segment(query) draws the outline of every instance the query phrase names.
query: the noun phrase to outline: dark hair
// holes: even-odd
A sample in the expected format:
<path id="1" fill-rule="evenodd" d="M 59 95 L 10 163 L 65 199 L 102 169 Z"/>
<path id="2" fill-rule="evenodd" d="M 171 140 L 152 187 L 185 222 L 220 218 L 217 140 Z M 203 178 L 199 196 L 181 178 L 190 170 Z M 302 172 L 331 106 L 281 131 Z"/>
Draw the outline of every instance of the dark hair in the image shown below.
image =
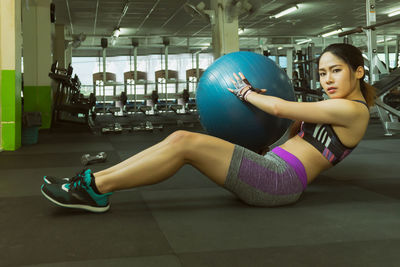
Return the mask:
<path id="1" fill-rule="evenodd" d="M 324 49 L 321 55 L 318 60 L 318 66 L 321 57 L 324 53 L 329 52 L 333 54 L 341 59 L 355 72 L 359 66 L 364 67 L 364 60 L 361 51 L 356 47 L 352 45 L 343 43 L 336 43 L 330 45 Z M 373 106 L 375 101 L 376 93 L 376 89 L 364 81 L 365 72 L 364 70 L 364 76 L 360 80 L 360 88 L 363 95 L 366 101 L 368 106 Z"/>

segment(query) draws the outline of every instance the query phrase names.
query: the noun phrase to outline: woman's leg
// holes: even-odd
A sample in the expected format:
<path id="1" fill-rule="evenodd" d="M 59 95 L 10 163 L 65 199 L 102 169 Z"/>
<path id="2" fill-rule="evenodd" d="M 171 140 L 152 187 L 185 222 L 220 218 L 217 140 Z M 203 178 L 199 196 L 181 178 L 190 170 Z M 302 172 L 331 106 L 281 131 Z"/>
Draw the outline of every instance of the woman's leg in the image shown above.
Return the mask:
<path id="1" fill-rule="evenodd" d="M 185 164 L 189 164 L 193 166 L 219 185 L 223 185 L 225 181 L 234 149 L 234 145 L 221 139 L 202 134 L 183 131 L 177 131 L 161 142 L 117 165 L 111 173 L 98 172 L 94 174 L 97 188 L 102 193 L 145 185 L 154 184 L 162 181 L 170 177 L 174 174 Z"/>
<path id="2" fill-rule="evenodd" d="M 106 169 L 100 171 L 96 173 L 97 176 L 102 175 L 110 174 L 116 171 L 118 171 L 125 167 L 130 165 L 131 163 L 136 161 L 146 155 L 154 153 L 156 151 L 172 138 L 174 138 L 174 134 L 171 134 L 161 142 L 154 145 L 148 148 L 129 158 L 121 162 Z"/>
<path id="3" fill-rule="evenodd" d="M 118 171 L 125 167 L 130 165 L 132 162 L 136 161 L 141 158 L 147 154 L 149 154 L 154 153 L 154 152 L 159 150 L 159 149 L 163 144 L 171 135 L 165 139 L 161 142 L 154 145 L 148 148 L 129 158 L 121 162 L 106 169 L 100 171 L 95 174 L 98 176 L 102 176 L 107 174 L 111 174 L 116 171 Z"/>

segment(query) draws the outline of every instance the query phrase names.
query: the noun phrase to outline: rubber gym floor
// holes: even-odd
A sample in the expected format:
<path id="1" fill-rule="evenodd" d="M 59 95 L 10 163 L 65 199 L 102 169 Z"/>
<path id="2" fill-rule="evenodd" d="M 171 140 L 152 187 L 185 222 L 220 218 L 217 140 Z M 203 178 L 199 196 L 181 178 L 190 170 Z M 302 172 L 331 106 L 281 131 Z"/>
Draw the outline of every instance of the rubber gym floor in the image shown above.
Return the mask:
<path id="1" fill-rule="evenodd" d="M 38 144 L 23 147 L 13 152 L 0 152 L 0 266 L 160 266 L 164 267 L 187 266 L 359 266 L 400 266 L 400 135 L 384 137 L 380 121 L 371 121 L 366 136 L 357 148 L 349 157 L 334 168 L 321 174 L 306 190 L 300 201 L 294 205 L 276 208 L 259 208 L 247 206 L 226 190 L 215 185 L 191 166 L 185 166 L 172 178 L 158 185 L 117 192 L 111 197 L 111 210 L 103 214 L 95 214 L 78 210 L 59 208 L 48 201 L 40 194 L 43 175 L 70 176 L 81 170 L 80 158 L 83 153 L 108 152 L 108 161 L 91 166 L 95 172 L 119 162 L 157 142 L 177 128 L 170 127 L 161 132 L 96 135 L 75 126 L 62 127 L 52 131 L 40 131 Z M 200 127 L 189 130 L 201 131 Z"/>

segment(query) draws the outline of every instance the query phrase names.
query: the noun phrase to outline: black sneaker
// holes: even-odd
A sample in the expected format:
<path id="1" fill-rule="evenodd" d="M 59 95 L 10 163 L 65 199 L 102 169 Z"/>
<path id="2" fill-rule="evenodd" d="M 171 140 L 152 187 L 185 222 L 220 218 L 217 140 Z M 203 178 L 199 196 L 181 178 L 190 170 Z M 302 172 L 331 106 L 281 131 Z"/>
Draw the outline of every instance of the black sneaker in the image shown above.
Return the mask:
<path id="1" fill-rule="evenodd" d="M 64 178 L 60 178 L 53 176 L 44 176 L 43 179 L 45 183 L 50 184 L 60 184 L 67 183 L 69 182 L 71 178 L 66 177 Z"/>
<path id="2" fill-rule="evenodd" d="M 83 169 L 80 173 L 78 173 L 73 177 L 71 178 L 67 177 L 61 178 L 53 176 L 44 176 L 43 179 L 45 183 L 50 184 L 60 184 L 69 183 L 71 179 L 72 179 L 77 176 L 81 176 L 86 174 L 84 173 L 88 170 L 87 169 Z"/>
<path id="3" fill-rule="evenodd" d="M 97 194 L 93 189 L 91 184 L 92 182 L 92 174 L 90 169 L 87 169 L 84 175 L 78 175 L 72 178 L 69 183 L 59 184 L 43 184 L 41 190 L 42 194 L 49 200 L 54 203 L 60 206 L 70 208 L 75 208 L 87 210 L 93 212 L 103 212 L 107 211 L 110 207 L 109 201 L 109 197 L 112 193 L 101 194 Z"/>

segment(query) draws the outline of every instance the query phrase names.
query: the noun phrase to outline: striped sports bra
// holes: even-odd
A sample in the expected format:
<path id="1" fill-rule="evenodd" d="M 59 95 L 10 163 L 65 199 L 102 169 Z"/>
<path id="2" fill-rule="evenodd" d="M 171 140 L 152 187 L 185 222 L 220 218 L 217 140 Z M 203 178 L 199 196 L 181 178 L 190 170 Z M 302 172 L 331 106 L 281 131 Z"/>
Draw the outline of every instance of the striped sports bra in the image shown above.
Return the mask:
<path id="1" fill-rule="evenodd" d="M 301 129 L 298 135 L 308 142 L 318 150 L 331 164 L 335 165 L 349 155 L 356 146 L 352 147 L 348 147 L 343 144 L 335 132 L 333 128 L 330 124 L 322 124 L 308 123 L 303 121 L 301 125 Z M 368 107 L 366 103 L 357 99 L 352 101 L 363 103 Z"/>

